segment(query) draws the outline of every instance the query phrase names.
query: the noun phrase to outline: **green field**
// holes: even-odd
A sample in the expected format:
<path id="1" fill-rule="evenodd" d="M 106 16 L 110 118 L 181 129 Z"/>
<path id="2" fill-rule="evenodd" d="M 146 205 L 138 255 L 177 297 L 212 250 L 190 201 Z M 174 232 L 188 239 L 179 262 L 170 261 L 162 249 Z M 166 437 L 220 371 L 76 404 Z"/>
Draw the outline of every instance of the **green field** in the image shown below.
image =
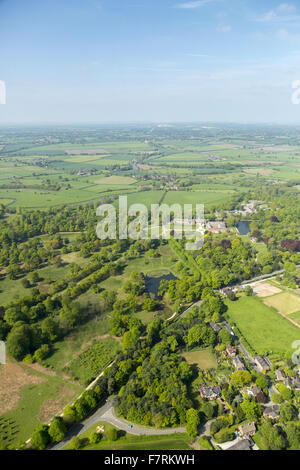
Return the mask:
<path id="1" fill-rule="evenodd" d="M 226 301 L 228 308 L 227 314 L 232 325 L 235 323 L 248 342 L 257 353 L 264 350 L 282 353 L 291 350 L 294 341 L 299 339 L 299 329 L 293 325 L 286 319 L 282 317 L 273 309 L 266 306 L 258 298 L 252 297 L 243 297 L 234 302 Z"/>
<path id="2" fill-rule="evenodd" d="M 232 195 L 232 192 L 222 191 L 207 191 L 192 191 L 191 192 L 185 191 L 169 191 L 164 198 L 163 203 L 170 205 L 175 204 L 192 204 L 194 205 L 199 204 L 203 204 L 209 206 L 221 204 L 229 200 Z"/>

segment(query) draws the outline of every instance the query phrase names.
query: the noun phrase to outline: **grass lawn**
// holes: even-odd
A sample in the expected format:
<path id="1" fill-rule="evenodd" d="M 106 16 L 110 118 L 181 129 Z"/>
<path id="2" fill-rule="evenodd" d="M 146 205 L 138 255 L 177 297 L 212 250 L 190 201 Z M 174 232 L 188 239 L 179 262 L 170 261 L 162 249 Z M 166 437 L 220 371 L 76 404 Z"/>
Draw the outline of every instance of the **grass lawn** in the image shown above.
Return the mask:
<path id="1" fill-rule="evenodd" d="M 277 310 L 285 315 L 287 315 L 296 312 L 300 310 L 300 296 L 293 295 L 288 292 L 285 292 L 280 294 L 272 296 L 267 299 L 264 300 L 264 303 L 268 306 L 273 307 Z"/>
<path id="2" fill-rule="evenodd" d="M 264 305 L 262 301 L 255 297 L 241 297 L 238 301 L 232 302 L 227 300 L 228 309 L 227 313 L 232 324 L 236 324 L 251 346 L 258 352 L 265 350 L 276 352 L 283 352 L 291 350 L 291 346 L 294 341 L 299 339 L 299 330 L 286 319 L 280 316 L 275 310 Z"/>
<path id="3" fill-rule="evenodd" d="M 180 434 L 156 436 L 136 436 L 125 433 L 122 431 L 118 430 L 118 440 L 113 442 L 108 440 L 107 435 L 107 431 L 113 427 L 111 424 L 103 422 L 97 422 L 79 436 L 82 440 L 83 444 L 82 450 L 192 450 L 189 444 L 191 441 L 186 434 Z M 97 426 L 103 425 L 105 431 L 101 441 L 98 444 L 90 445 L 87 438 L 93 432 L 95 432 Z M 64 449 L 65 450 L 69 449 L 67 445 Z"/>
<path id="4" fill-rule="evenodd" d="M 188 363 L 192 365 L 195 364 L 197 365 L 199 369 L 204 370 L 213 369 L 211 368 L 216 368 L 216 363 L 212 354 L 209 350 L 198 350 L 200 351 L 196 351 L 186 352 L 182 354 L 182 355 Z"/>

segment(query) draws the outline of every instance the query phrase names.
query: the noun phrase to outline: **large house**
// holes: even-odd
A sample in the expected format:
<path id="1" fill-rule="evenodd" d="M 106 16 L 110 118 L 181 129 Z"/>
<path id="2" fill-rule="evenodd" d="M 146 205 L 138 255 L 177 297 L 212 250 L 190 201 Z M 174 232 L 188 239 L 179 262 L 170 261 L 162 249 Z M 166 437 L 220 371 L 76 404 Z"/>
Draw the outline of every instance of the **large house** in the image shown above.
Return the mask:
<path id="1" fill-rule="evenodd" d="M 216 221 L 214 222 L 207 222 L 206 226 L 206 230 L 209 232 L 218 234 L 221 233 L 226 233 L 227 231 L 226 225 L 224 222 Z"/>
<path id="2" fill-rule="evenodd" d="M 218 386 L 202 386 L 200 390 L 200 396 L 205 399 L 212 400 L 218 398 L 221 394 L 221 388 Z"/>
<path id="3" fill-rule="evenodd" d="M 243 437 L 247 438 L 250 436 L 254 436 L 256 432 L 256 426 L 254 422 L 250 422 L 252 423 L 247 423 L 243 425 L 242 425 L 237 429 L 240 436 Z"/>
<path id="4" fill-rule="evenodd" d="M 279 381 L 284 381 L 286 377 L 285 373 L 281 369 L 277 369 L 275 372 L 276 376 L 276 380 Z"/>
<path id="5" fill-rule="evenodd" d="M 261 372 L 265 372 L 269 371 L 272 364 L 271 363 L 267 357 L 259 356 L 258 355 L 255 359 L 255 363 L 256 363 L 258 367 Z"/>
<path id="6" fill-rule="evenodd" d="M 265 408 L 263 415 L 265 418 L 269 418 L 273 420 L 277 420 L 279 417 L 280 416 L 279 405 L 276 404 L 276 405 L 269 406 Z"/>
<path id="7" fill-rule="evenodd" d="M 246 370 L 246 368 L 243 360 L 238 356 L 234 356 L 232 359 L 233 364 L 237 371 L 238 370 Z"/>

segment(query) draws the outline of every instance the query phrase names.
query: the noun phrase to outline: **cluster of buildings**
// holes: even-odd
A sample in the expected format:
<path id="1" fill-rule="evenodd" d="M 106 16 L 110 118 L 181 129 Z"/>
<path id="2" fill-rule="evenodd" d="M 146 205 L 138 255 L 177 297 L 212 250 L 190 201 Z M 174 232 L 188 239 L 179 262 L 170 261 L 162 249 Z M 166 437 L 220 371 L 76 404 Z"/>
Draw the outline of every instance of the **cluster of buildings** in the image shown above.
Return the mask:
<path id="1" fill-rule="evenodd" d="M 77 176 L 91 176 L 92 174 L 92 172 L 91 171 L 87 169 L 82 169 L 84 170 L 79 170 L 77 174 Z"/>
<path id="2" fill-rule="evenodd" d="M 258 209 L 268 210 L 271 208 L 267 206 L 268 205 L 262 203 L 262 201 L 254 200 L 252 200 L 247 203 L 242 205 L 242 209 L 238 210 L 238 209 L 227 211 L 226 212 L 226 213 L 231 215 L 250 216 L 256 213 Z"/>
<path id="3" fill-rule="evenodd" d="M 205 228 L 207 232 L 218 234 L 221 233 L 226 233 L 227 229 L 226 224 L 222 221 L 217 221 L 213 222 L 209 221 L 205 223 Z M 183 219 L 181 218 L 174 218 L 173 222 L 174 222 L 175 225 L 192 226 L 199 225 L 199 224 L 203 225 L 203 220 L 190 218 Z"/>

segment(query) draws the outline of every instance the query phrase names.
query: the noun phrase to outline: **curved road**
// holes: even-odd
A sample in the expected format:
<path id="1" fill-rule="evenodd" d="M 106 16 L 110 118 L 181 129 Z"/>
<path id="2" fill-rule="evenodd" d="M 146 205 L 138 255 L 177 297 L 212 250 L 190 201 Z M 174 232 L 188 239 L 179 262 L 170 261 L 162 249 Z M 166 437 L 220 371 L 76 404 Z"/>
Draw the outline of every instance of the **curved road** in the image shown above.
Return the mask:
<path id="1" fill-rule="evenodd" d="M 96 410 L 92 416 L 83 422 L 72 427 L 63 440 L 63 441 L 49 447 L 49 450 L 60 450 L 66 446 L 74 436 L 79 436 L 93 425 L 101 421 L 109 423 L 113 425 L 117 428 L 133 435 L 166 435 L 178 433 L 185 433 L 185 427 L 161 429 L 157 429 L 139 425 L 131 425 L 134 427 L 129 428 L 130 423 L 123 419 L 116 416 L 114 410 L 114 398 L 109 400 L 106 404 Z"/>

